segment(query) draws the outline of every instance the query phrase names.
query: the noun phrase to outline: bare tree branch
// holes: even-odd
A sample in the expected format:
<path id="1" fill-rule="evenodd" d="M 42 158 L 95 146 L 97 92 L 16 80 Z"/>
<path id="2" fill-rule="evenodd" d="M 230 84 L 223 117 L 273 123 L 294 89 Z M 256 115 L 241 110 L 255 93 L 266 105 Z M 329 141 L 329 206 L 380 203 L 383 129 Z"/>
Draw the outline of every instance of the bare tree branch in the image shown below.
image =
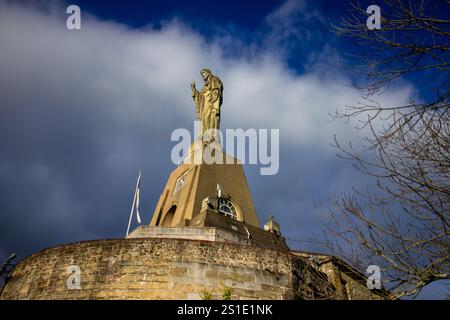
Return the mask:
<path id="1" fill-rule="evenodd" d="M 342 19 L 340 26 L 335 27 L 336 34 L 354 39 L 363 51 L 352 58 L 362 61 L 355 73 L 364 76 L 362 82 L 354 85 L 362 92 L 362 101 L 356 106 L 347 106 L 343 112 L 337 111 L 333 118 L 359 119 L 358 129 L 368 128 L 369 134 L 365 139 L 366 144 L 362 152 L 354 150 L 351 143 L 344 147 L 335 136 L 334 146 L 338 149 L 338 157 L 352 161 L 356 170 L 374 178 L 376 182 L 375 190 L 355 190 L 351 193 L 335 195 L 331 212 L 332 222 L 327 228 L 335 235 L 329 239 L 331 245 L 340 252 L 344 259 L 363 269 L 370 264 L 376 264 L 382 267 L 385 285 L 391 290 L 391 297 L 396 298 L 406 295 L 417 296 L 424 287 L 433 282 L 450 278 L 450 114 L 449 110 L 450 84 L 450 22 L 441 16 L 443 11 L 450 9 L 450 2 L 428 1 L 384 0 L 380 5 L 382 13 L 382 30 L 369 30 L 366 26 L 366 9 L 353 0 L 348 17 Z M 427 94 L 398 106 L 383 106 L 375 99 L 386 90 L 392 81 L 409 76 L 428 78 Z"/>

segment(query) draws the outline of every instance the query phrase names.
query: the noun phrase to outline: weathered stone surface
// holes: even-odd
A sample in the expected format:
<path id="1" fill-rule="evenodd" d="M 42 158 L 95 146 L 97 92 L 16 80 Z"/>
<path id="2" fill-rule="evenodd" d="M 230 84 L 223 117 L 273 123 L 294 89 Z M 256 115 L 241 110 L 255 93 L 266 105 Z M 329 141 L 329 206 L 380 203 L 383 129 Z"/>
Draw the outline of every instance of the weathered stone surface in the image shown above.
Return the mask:
<path id="1" fill-rule="evenodd" d="M 110 240 L 87 241 L 45 249 L 21 261 L 13 272 L 1 295 L 1 299 L 185 299 L 199 296 L 204 289 L 214 292 L 219 296 L 224 284 L 232 287 L 232 297 L 236 299 L 243 297 L 274 299 L 293 297 L 293 293 L 284 286 L 275 286 L 265 270 L 270 270 L 270 275 L 284 278 L 288 282 L 291 275 L 290 268 L 292 258 L 287 253 L 281 254 L 275 251 L 262 248 L 223 243 L 167 239 L 120 239 Z M 71 265 L 79 266 L 81 273 L 81 289 L 67 289 L 66 282 L 69 276 L 66 269 Z M 273 285 L 273 290 L 263 292 L 261 284 Z"/>
<path id="2" fill-rule="evenodd" d="M 174 239 L 135 239 L 102 240 L 89 241 L 53 247 L 38 252 L 20 262 L 13 271 L 1 294 L 0 299 L 199 299 L 205 291 L 210 292 L 213 298 L 220 299 L 226 287 L 232 290 L 232 299 L 277 299 L 314 298 L 314 293 L 321 292 L 334 297 L 334 285 L 318 282 L 313 279 L 327 279 L 327 275 L 313 268 L 302 258 L 292 254 L 261 247 L 218 242 Z M 77 265 L 81 272 L 81 282 L 80 289 L 68 289 L 66 283 L 69 276 L 66 269 L 71 265 Z M 347 286 L 353 290 L 350 294 L 371 299 L 371 292 L 354 284 L 351 279 L 347 279 Z"/>

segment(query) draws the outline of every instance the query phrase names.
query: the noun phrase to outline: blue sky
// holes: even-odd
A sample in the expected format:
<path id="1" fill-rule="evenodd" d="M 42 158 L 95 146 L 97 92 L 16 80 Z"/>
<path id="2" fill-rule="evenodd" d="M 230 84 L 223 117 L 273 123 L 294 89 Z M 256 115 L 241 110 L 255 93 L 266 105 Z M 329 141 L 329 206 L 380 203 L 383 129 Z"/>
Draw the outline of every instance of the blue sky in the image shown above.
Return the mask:
<path id="1" fill-rule="evenodd" d="M 176 167 L 170 162 L 171 132 L 178 127 L 192 129 L 195 116 L 189 85 L 192 80 L 201 83 L 199 70 L 207 66 L 224 81 L 223 128 L 280 128 L 280 172 L 273 176 L 260 176 L 258 166 L 245 166 L 246 174 L 260 220 L 263 224 L 272 213 L 280 223 L 283 234 L 290 239 L 323 239 L 320 222 L 328 219 L 327 205 L 316 205 L 334 192 L 350 191 L 351 187 L 362 188 L 373 181 L 356 173 L 349 162 L 338 159 L 330 146 L 334 133 L 343 141 L 353 141 L 357 146 L 363 133 L 355 130 L 355 123 L 330 122 L 329 113 L 359 100 L 359 92 L 350 87 L 354 77 L 350 71 L 354 62 L 346 55 L 355 45 L 336 37 L 329 29 L 345 13 L 346 1 L 225 1 L 165 1 L 0 1 L 0 94 L 2 116 L 0 120 L 0 188 L 1 198 L 0 261 L 13 251 L 21 258 L 48 246 L 89 239 L 122 237 L 125 231 L 136 177 L 139 170 L 143 170 L 141 212 L 144 223 L 149 221 L 169 174 Z M 419 93 L 414 79 L 404 79 L 395 84 L 379 100 L 387 105 L 397 105 Z M 82 30 L 70 31 L 65 28 L 66 8 L 70 4 L 80 5 L 82 17 Z M 317 251 L 322 249 L 315 244 L 290 240 L 292 248 Z M 432 290 L 423 297 L 432 297 L 437 292 Z"/>
<path id="2" fill-rule="evenodd" d="M 230 36 L 253 45 L 264 47 L 269 39 L 267 39 L 273 28 L 272 23 L 280 23 L 283 19 L 283 24 L 278 26 L 285 28 L 277 41 L 277 45 L 281 45 L 286 56 L 285 61 L 294 72 L 304 72 L 304 59 L 309 53 L 322 48 L 324 43 L 339 42 L 333 34 L 329 32 L 332 22 L 336 23 L 349 5 L 344 2 L 330 1 L 260 1 L 241 1 L 233 0 L 220 5 L 215 1 L 138 1 L 134 0 L 125 2 L 119 1 L 111 3 L 103 1 L 71 1 L 70 3 L 76 4 L 90 13 L 102 19 L 124 24 L 131 28 L 141 29 L 149 27 L 153 29 L 159 29 L 165 24 L 174 19 L 178 20 L 207 39 L 212 39 L 222 35 Z M 241 52 L 237 48 L 229 48 L 229 53 L 237 55 Z M 279 17 L 273 16 L 276 11 L 283 15 Z"/>

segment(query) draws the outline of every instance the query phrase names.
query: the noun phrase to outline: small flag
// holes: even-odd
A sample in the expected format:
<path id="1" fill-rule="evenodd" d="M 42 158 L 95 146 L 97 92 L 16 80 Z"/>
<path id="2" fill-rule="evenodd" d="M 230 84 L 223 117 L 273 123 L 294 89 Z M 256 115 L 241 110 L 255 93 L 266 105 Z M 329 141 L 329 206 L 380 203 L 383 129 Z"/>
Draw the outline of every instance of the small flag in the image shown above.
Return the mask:
<path id="1" fill-rule="evenodd" d="M 131 210 L 127 229 L 126 234 L 126 236 L 128 236 L 131 224 L 133 213 L 136 208 L 136 217 L 139 224 L 141 224 L 141 220 L 139 212 L 140 198 L 140 186 L 141 172 L 140 170 L 137 182 Z"/>
<path id="2" fill-rule="evenodd" d="M 139 180 L 137 189 L 136 194 L 136 215 L 138 223 L 141 224 L 141 220 L 139 212 L 140 196 L 140 174 L 139 176 Z"/>

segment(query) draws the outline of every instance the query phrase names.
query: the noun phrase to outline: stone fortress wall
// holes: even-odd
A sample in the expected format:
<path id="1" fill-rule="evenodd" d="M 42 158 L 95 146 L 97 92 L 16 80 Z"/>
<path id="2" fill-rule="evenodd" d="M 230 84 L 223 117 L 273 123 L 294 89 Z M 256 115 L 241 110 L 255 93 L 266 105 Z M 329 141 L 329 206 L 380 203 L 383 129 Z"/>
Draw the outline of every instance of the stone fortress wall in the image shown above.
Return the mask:
<path id="1" fill-rule="evenodd" d="M 164 239 L 134 238 L 128 239 L 102 240 L 87 241 L 48 248 L 36 253 L 21 261 L 11 273 L 11 277 L 3 289 L 0 299 L 201 299 L 209 295 L 214 299 L 223 299 L 225 292 L 231 293 L 231 299 L 308 299 L 334 297 L 334 288 L 327 280 L 327 275 L 310 266 L 305 258 L 289 253 L 262 247 L 219 242 L 179 239 Z M 77 265 L 80 269 L 81 282 L 79 289 L 68 289 L 66 283 L 69 276 L 67 269 L 71 265 Z"/>
<path id="2" fill-rule="evenodd" d="M 293 281 L 291 271 L 294 257 L 271 250 L 227 243 L 169 239 L 120 239 L 110 240 L 89 241 L 55 247 L 43 250 L 22 261 L 11 274 L 11 279 L 5 287 L 1 299 L 201 299 L 202 292 L 209 291 L 216 298 L 220 298 L 226 286 L 231 287 L 233 299 L 284 299 L 295 298 L 291 286 Z M 66 270 L 71 265 L 79 265 L 81 273 L 81 289 L 67 289 L 66 282 L 69 275 Z"/>

